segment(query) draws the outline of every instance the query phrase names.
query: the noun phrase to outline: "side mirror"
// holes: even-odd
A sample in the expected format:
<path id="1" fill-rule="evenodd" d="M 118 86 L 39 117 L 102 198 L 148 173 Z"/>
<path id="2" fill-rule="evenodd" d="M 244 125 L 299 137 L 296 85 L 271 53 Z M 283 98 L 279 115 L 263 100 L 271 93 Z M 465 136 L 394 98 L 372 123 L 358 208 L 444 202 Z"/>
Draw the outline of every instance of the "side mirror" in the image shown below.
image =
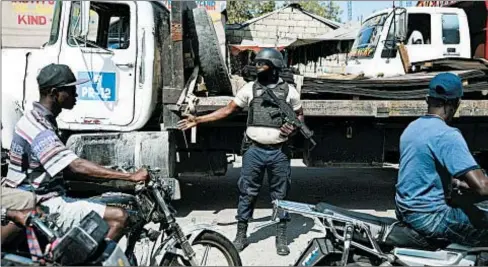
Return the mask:
<path id="1" fill-rule="evenodd" d="M 407 37 L 407 33 L 408 29 L 407 30 L 408 25 L 407 16 L 407 10 L 404 8 L 395 8 L 395 17 L 394 21 L 396 30 L 396 37 L 397 41 L 402 42 L 406 41 Z"/>
<path id="2" fill-rule="evenodd" d="M 88 36 L 89 31 L 90 17 L 90 1 L 80 1 L 81 3 L 81 7 L 79 20 L 80 24 L 80 37 L 84 37 Z"/>
<path id="3" fill-rule="evenodd" d="M 70 33 L 71 37 L 73 37 L 81 39 L 85 39 L 88 35 L 89 31 L 90 13 L 90 1 L 72 1 L 72 9 L 71 22 L 74 26 L 70 29 Z"/>

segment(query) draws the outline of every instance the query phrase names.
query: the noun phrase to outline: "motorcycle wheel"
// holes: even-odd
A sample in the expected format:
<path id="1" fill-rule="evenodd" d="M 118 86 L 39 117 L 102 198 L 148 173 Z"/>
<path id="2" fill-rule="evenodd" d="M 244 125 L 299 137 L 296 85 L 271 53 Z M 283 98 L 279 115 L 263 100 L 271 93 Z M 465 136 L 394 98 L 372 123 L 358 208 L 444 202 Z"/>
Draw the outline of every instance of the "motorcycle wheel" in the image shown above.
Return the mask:
<path id="1" fill-rule="evenodd" d="M 224 236 L 216 232 L 206 232 L 200 236 L 193 242 L 192 247 L 197 245 L 201 245 L 207 247 L 214 248 L 218 250 L 223 254 L 228 265 L 227 266 L 242 266 L 242 262 L 239 253 L 233 244 Z M 189 262 L 173 254 L 169 255 L 169 254 L 161 260 L 160 266 L 192 266 Z M 205 266 L 201 263 L 200 261 L 200 266 Z M 224 266 L 226 265 L 217 265 L 220 266 Z"/>
<path id="2" fill-rule="evenodd" d="M 343 266 L 341 261 L 342 255 L 340 254 L 332 254 L 325 258 L 316 265 L 317 266 Z M 346 265 L 347 266 L 379 266 L 379 263 L 378 265 L 374 264 L 369 260 L 365 258 L 359 258 L 355 259 L 351 258 Z"/>

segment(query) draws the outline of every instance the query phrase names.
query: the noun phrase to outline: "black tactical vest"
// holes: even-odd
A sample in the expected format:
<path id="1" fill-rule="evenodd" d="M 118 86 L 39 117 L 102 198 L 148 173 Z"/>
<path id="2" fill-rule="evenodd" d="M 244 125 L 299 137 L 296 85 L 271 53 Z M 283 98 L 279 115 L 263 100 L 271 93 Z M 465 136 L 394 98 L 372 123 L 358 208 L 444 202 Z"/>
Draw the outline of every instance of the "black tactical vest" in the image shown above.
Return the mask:
<path id="1" fill-rule="evenodd" d="M 289 92 L 289 87 L 287 83 L 283 81 L 274 88 L 268 88 L 262 85 L 257 81 L 255 81 L 253 87 L 253 97 L 251 102 L 249 106 L 249 111 L 248 115 L 247 126 L 255 126 L 264 127 L 281 128 L 284 122 L 279 113 L 279 108 L 275 106 L 264 101 L 262 95 L 265 90 L 273 90 L 274 94 L 281 100 L 286 100 Z"/>

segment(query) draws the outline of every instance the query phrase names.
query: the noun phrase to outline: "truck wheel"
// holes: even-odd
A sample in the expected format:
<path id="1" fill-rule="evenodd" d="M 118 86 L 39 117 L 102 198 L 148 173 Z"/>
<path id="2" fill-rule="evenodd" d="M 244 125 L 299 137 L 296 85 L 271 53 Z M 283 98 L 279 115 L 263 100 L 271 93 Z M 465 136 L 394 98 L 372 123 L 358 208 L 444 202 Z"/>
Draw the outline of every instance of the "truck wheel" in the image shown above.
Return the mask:
<path id="1" fill-rule="evenodd" d="M 189 19 L 189 27 L 193 42 L 193 48 L 202 71 L 205 84 L 209 94 L 212 95 L 232 95 L 232 86 L 229 74 L 225 63 L 224 56 L 221 51 L 216 32 L 211 18 L 205 8 L 197 8 L 193 10 L 193 19 Z"/>

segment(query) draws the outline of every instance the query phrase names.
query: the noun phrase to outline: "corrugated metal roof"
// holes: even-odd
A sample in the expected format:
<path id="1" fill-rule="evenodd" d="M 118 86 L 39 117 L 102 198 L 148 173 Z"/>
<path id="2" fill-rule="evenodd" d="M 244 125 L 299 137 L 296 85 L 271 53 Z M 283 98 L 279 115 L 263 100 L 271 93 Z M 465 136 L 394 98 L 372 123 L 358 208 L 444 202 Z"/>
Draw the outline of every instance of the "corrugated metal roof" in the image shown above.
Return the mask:
<path id="1" fill-rule="evenodd" d="M 320 36 L 316 37 L 316 39 L 321 40 L 354 40 L 356 37 L 360 29 L 360 26 L 354 26 L 356 27 L 344 28 L 340 28 L 336 30 L 332 31 Z"/>
<path id="2" fill-rule="evenodd" d="M 356 37 L 360 29 L 360 25 L 354 25 L 356 26 L 346 27 L 340 28 L 329 32 L 325 34 L 310 38 L 298 39 L 294 42 L 289 45 L 290 47 L 294 47 L 306 45 L 323 41 L 331 41 L 350 40 L 354 40 Z"/>
<path id="3" fill-rule="evenodd" d="M 287 42 L 283 40 L 277 44 L 267 44 L 263 43 L 253 40 L 243 40 L 242 43 L 238 44 L 230 44 L 229 47 L 231 47 L 231 53 L 235 55 L 242 51 L 248 50 L 252 50 L 256 52 L 256 53 L 260 51 L 261 49 L 266 48 L 276 48 L 281 51 L 282 49 L 286 48 L 292 43 L 296 41 L 296 40 L 289 41 Z"/>

